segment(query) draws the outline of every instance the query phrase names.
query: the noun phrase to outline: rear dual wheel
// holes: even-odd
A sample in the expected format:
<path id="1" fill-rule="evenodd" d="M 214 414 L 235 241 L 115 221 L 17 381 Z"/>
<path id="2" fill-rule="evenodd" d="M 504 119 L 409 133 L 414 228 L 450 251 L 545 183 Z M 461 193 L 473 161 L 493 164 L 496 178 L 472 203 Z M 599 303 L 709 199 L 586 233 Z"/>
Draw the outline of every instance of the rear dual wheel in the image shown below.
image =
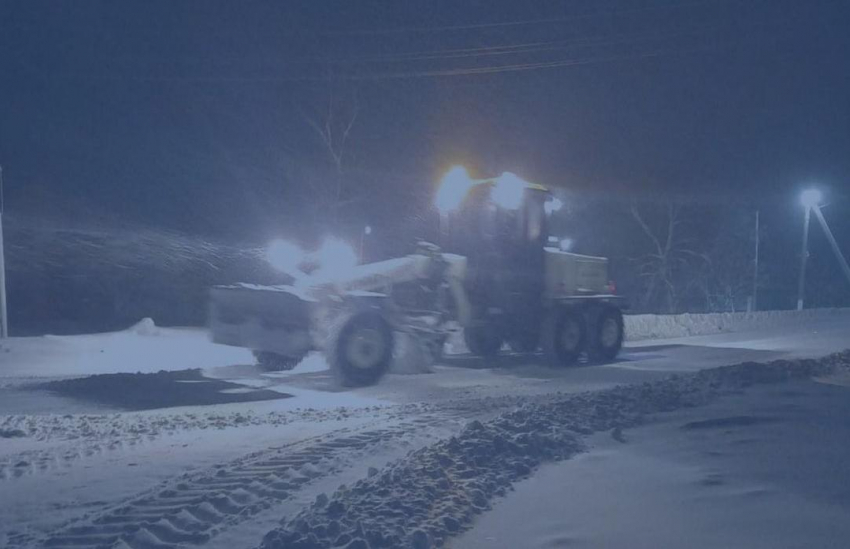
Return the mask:
<path id="1" fill-rule="evenodd" d="M 584 349 L 586 336 L 585 323 L 583 316 L 578 310 L 570 307 L 562 307 L 553 311 L 547 319 L 543 330 L 542 345 L 545 359 L 550 366 L 561 367 L 574 365 L 578 360 L 581 353 Z"/>
<path id="2" fill-rule="evenodd" d="M 609 306 L 603 306 L 592 309 L 588 315 L 588 322 L 590 326 L 587 351 L 589 361 L 596 363 L 604 363 L 614 360 L 622 348 L 624 337 L 624 324 L 622 312 L 617 308 Z"/>
<path id="3" fill-rule="evenodd" d="M 544 355 L 550 365 L 558 367 L 570 366 L 576 364 L 582 352 L 586 352 L 590 362 L 601 363 L 613 361 L 622 347 L 624 336 L 623 315 L 618 308 L 607 305 L 599 305 L 583 311 L 577 307 L 561 307 L 551 313 L 544 326 L 543 343 Z"/>

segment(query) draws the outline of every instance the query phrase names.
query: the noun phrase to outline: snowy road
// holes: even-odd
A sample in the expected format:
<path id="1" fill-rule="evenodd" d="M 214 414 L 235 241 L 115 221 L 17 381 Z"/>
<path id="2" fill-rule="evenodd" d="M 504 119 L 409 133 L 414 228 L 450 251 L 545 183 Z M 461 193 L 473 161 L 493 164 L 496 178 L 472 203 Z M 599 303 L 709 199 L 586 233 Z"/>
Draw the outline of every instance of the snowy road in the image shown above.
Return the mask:
<path id="1" fill-rule="evenodd" d="M 850 347 L 850 313 L 833 313 L 820 318 L 807 318 L 805 324 L 785 323 L 742 332 L 630 343 L 619 363 L 552 371 L 536 361 L 505 355 L 495 366 L 467 356 L 452 356 L 430 374 L 388 376 L 379 386 L 340 392 L 319 357 L 311 357 L 294 372 L 266 374 L 249 364 L 244 351 L 208 345 L 198 333 L 145 326 L 141 333 L 59 338 L 11 341 L 0 356 L 0 463 L 0 546 L 21 547 L 254 547 L 285 517 L 294 517 L 318 497 L 383 471 L 388 463 L 456 435 L 471 420 L 487 421 L 528 402 L 546 402 L 558 395 L 663 379 L 669 375 L 741 362 L 821 356 Z M 103 400 L 97 391 L 109 390 L 109 384 L 70 399 L 24 388 L 20 385 L 66 374 L 175 370 L 203 364 L 207 378 L 237 384 L 220 392 L 221 398 L 213 404 L 130 411 L 115 408 L 115 398 Z M 210 380 L 166 379 L 174 395 L 188 394 Z M 290 398 L 234 403 L 235 397 L 259 390 L 281 393 Z M 114 391 L 132 391 L 132 386 L 116 385 Z"/>
<path id="2" fill-rule="evenodd" d="M 542 361 L 516 355 L 501 356 L 496 364 L 466 355 L 448 357 L 431 375 L 395 375 L 387 377 L 380 385 L 355 390 L 356 395 L 397 403 L 505 396 L 530 396 L 555 392 L 576 392 L 601 389 L 621 384 L 656 380 L 674 374 L 748 361 L 817 357 L 850 348 L 850 311 L 808 319 L 804 323 L 793 322 L 731 333 L 629 342 L 616 363 L 557 370 L 545 366 Z M 323 392 L 336 390 L 329 374 L 321 370 L 302 374 L 297 370 L 284 377 L 287 389 L 297 388 Z"/>
<path id="3" fill-rule="evenodd" d="M 590 450 L 570 460 L 544 465 L 534 476 L 516 485 L 516 491 L 499 501 L 466 532 L 450 543 L 451 549 L 584 547 L 629 548 L 686 547 L 701 549 L 721 547 L 774 548 L 844 548 L 850 540 L 850 462 L 846 459 L 850 428 L 850 387 L 804 381 L 757 387 L 745 394 L 728 397 L 701 408 L 685 409 L 665 415 L 649 425 L 633 429 L 618 440 L 603 432 L 589 439 Z"/>

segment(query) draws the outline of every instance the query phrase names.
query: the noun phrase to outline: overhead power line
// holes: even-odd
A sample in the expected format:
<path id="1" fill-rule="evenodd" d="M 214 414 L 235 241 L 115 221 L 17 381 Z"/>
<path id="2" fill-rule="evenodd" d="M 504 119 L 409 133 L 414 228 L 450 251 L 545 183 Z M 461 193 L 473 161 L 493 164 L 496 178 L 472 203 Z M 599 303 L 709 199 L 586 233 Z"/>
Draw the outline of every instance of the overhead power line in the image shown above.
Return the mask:
<path id="1" fill-rule="evenodd" d="M 383 80 L 434 77 L 493 74 L 592 64 L 634 59 L 642 59 L 667 55 L 674 53 L 686 54 L 709 49 L 708 47 L 687 49 L 671 48 L 617 55 L 579 57 L 539 62 L 518 63 L 476 67 L 406 71 L 396 71 L 342 74 L 335 74 L 333 78 L 343 80 Z M 279 76 L 237 77 L 211 76 L 102 76 L 93 78 L 104 80 L 124 80 L 144 82 L 151 81 L 174 82 L 250 82 L 263 83 L 309 81 L 318 81 L 327 80 L 328 76 L 316 75 L 285 75 Z"/>
<path id="2" fill-rule="evenodd" d="M 427 50 L 335 58 L 314 56 L 279 60 L 278 66 L 262 68 L 263 73 L 254 75 L 193 75 L 185 73 L 177 60 L 169 59 L 170 70 L 182 70 L 177 74 L 40 74 L 44 78 L 68 80 L 226 82 L 274 82 L 327 80 L 328 76 L 320 71 L 293 71 L 294 66 L 312 64 L 319 68 L 323 65 L 339 65 L 341 70 L 334 72 L 334 79 L 374 80 L 492 74 L 535 70 L 682 54 L 723 49 L 753 38 L 756 30 L 786 24 L 782 31 L 794 31 L 799 22 L 798 14 L 785 13 L 768 21 L 730 21 L 700 26 L 690 21 L 688 27 L 664 32 L 615 33 L 564 40 L 551 40 L 461 48 Z M 479 60 L 483 62 L 472 66 L 468 63 L 457 66 L 439 66 L 438 61 Z M 509 62 L 487 63 L 482 61 L 513 56 Z M 407 62 L 410 66 L 390 69 L 387 65 Z M 121 62 L 119 66 L 128 67 L 132 65 Z M 555 52 L 569 52 L 558 57 Z M 150 70 L 156 68 L 152 65 L 144 68 Z M 689 5 L 708 3 L 696 2 Z"/>
<path id="3" fill-rule="evenodd" d="M 484 57 L 561 51 L 583 47 L 621 45 L 635 45 L 646 42 L 660 41 L 689 36 L 694 37 L 724 29 L 720 25 L 706 27 L 690 29 L 666 33 L 648 32 L 613 34 L 605 36 L 589 37 L 579 39 L 535 42 L 503 45 L 497 45 L 473 48 L 446 49 L 355 57 L 328 58 L 316 57 L 309 59 L 290 60 L 289 63 L 321 62 L 334 64 L 385 63 L 475 58 Z"/>
<path id="4" fill-rule="evenodd" d="M 424 27 L 403 27 L 379 29 L 347 29 L 333 30 L 319 29 L 291 31 L 295 34 L 310 34 L 327 36 L 334 35 L 375 35 L 440 33 L 465 30 L 469 30 L 525 26 L 545 24 L 557 24 L 603 17 L 624 16 L 642 13 L 682 9 L 728 3 L 734 0 L 696 0 L 698 1 L 669 3 L 626 9 L 612 9 L 568 16 L 507 21 Z"/>

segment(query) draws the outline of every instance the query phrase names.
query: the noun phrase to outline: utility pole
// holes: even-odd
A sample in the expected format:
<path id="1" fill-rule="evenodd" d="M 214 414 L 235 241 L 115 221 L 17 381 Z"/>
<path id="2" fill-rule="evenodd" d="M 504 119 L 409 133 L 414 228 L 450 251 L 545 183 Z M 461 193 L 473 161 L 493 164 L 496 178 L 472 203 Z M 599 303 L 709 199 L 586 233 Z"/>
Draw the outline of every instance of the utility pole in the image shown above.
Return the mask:
<path id="1" fill-rule="evenodd" d="M 754 262 L 753 280 L 752 301 L 752 311 L 756 311 L 757 309 L 758 274 L 759 270 L 759 246 L 760 242 L 759 219 L 759 210 L 755 210 L 755 239 Z"/>
<path id="2" fill-rule="evenodd" d="M 811 213 L 811 211 L 814 206 L 810 205 L 806 205 L 803 232 L 803 237 L 801 258 L 799 278 L 798 289 L 797 310 L 802 310 L 804 303 L 805 277 L 806 266 L 808 257 L 808 237 Z"/>
<path id="3" fill-rule="evenodd" d="M 824 217 L 819 206 L 814 206 L 815 215 L 824 231 L 846 278 L 850 283 L 850 267 L 847 262 L 837 243 L 837 242 Z"/>
<path id="4" fill-rule="evenodd" d="M 5 267 L 5 258 L 4 247 L 3 226 L 2 217 L 4 209 L 3 192 L 3 187 L 2 166 L 0 166 L 0 339 L 4 339 L 8 337 L 7 295 L 6 294 Z"/>
<path id="5" fill-rule="evenodd" d="M 372 231 L 372 226 L 366 225 L 363 230 L 361 234 L 359 254 L 359 260 L 361 264 L 364 262 L 364 257 L 365 241 L 367 236 L 371 235 Z"/>

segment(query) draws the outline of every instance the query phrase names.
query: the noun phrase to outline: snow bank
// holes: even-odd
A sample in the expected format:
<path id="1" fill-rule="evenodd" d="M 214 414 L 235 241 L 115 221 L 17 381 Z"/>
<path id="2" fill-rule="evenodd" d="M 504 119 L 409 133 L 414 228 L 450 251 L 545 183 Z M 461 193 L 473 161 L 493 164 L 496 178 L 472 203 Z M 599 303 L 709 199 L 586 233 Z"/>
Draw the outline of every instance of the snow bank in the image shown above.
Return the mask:
<path id="1" fill-rule="evenodd" d="M 723 394 L 737 392 L 754 383 L 768 383 L 826 374 L 850 368 L 850 352 L 817 360 L 777 361 L 769 364 L 749 363 L 709 370 L 652 383 L 619 387 L 610 390 L 566 396 L 556 396 L 544 403 L 529 403 L 487 422 L 472 421 L 459 435 L 418 450 L 349 487 L 340 487 L 331 497 L 319 496 L 313 505 L 265 536 L 261 549 L 312 549 L 342 547 L 362 549 L 405 546 L 420 549 L 443 545 L 448 537 L 468 528 L 474 516 L 489 508 L 491 499 L 506 492 L 514 482 L 526 477 L 543 462 L 568 458 L 581 450 L 580 436 L 594 432 L 631 427 L 642 423 L 646 415 L 704 404 Z"/>
<path id="2" fill-rule="evenodd" d="M 811 309 L 800 311 L 763 311 L 748 313 L 719 313 L 664 315 L 653 314 L 625 315 L 624 322 L 626 341 L 639 341 L 659 339 L 670 339 L 693 336 L 753 331 L 766 328 L 783 327 L 800 323 L 824 322 L 837 317 L 850 318 L 850 308 L 827 308 L 825 309 Z M 465 354 L 469 352 L 463 339 L 462 331 L 451 332 L 445 349 L 448 354 Z"/>
<path id="3" fill-rule="evenodd" d="M 156 336 L 161 335 L 160 328 L 156 326 L 153 320 L 149 317 L 146 317 L 128 329 L 127 332 L 142 336 Z"/>
<path id="4" fill-rule="evenodd" d="M 834 317 L 850 315 L 850 308 L 829 308 L 825 309 L 811 309 L 800 311 L 761 311 L 755 312 L 664 315 L 646 314 L 625 316 L 625 332 L 627 341 L 635 341 L 651 339 L 668 339 L 691 336 L 733 332 L 742 332 L 766 328 L 827 320 Z"/>

